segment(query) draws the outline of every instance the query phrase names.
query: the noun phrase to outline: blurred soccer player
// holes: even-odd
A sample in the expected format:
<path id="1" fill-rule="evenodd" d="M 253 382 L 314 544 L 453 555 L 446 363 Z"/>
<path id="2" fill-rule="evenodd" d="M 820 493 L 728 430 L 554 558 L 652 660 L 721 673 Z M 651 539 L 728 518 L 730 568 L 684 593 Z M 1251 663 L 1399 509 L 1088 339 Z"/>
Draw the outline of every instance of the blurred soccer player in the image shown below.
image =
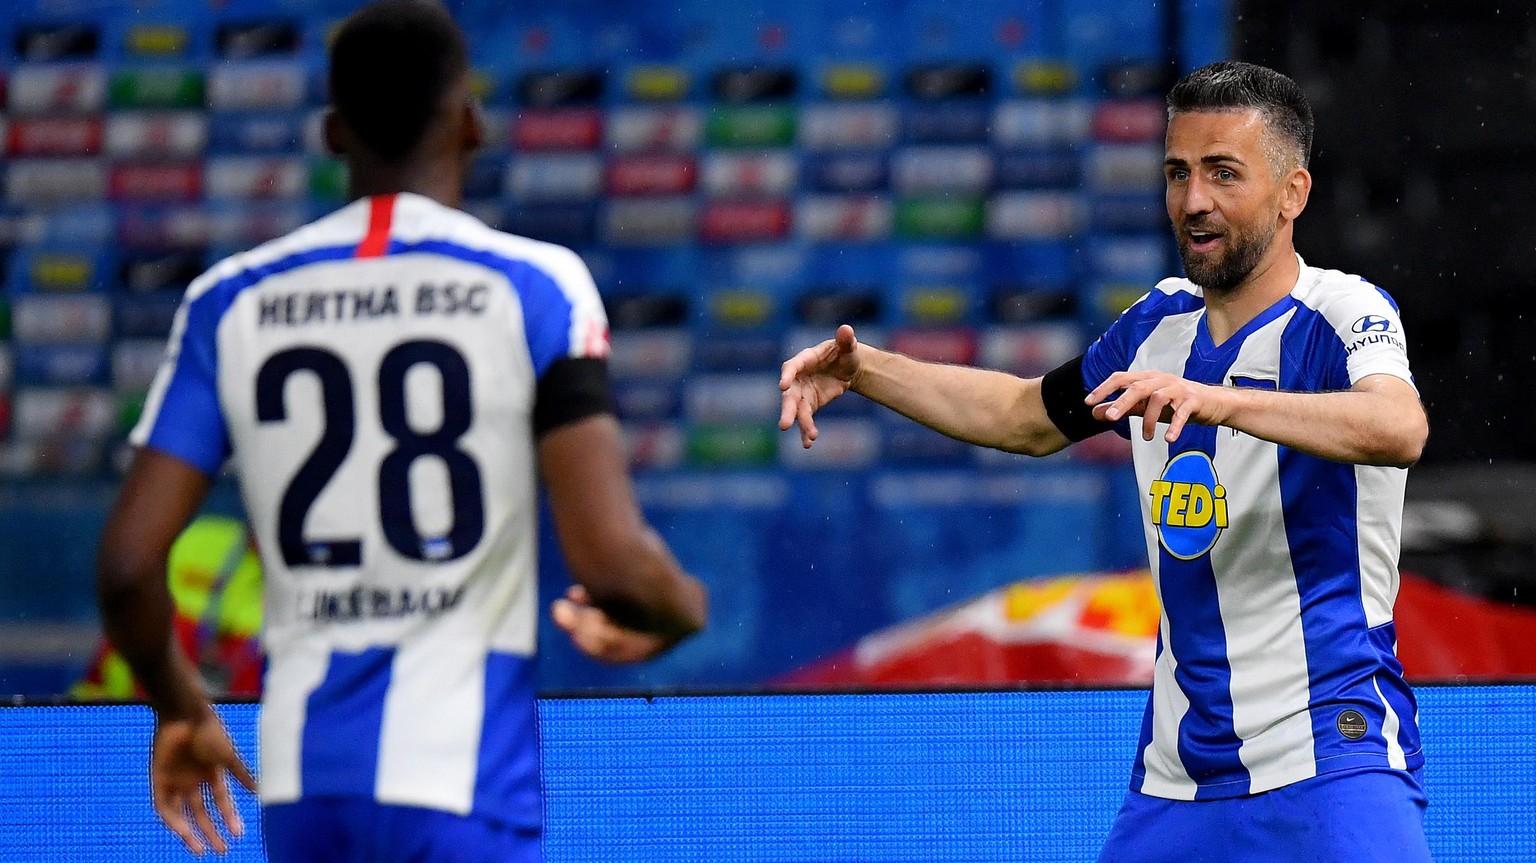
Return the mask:
<path id="1" fill-rule="evenodd" d="M 1105 863 L 1290 860 L 1427 862 L 1417 709 L 1397 658 L 1393 616 L 1406 467 L 1418 459 L 1427 435 L 1427 421 L 1412 381 L 1397 309 L 1387 294 L 1356 276 L 1307 266 L 1293 250 L 1293 224 L 1308 203 L 1312 113 L 1304 94 L 1288 77 L 1247 63 L 1221 63 L 1191 72 L 1170 92 L 1165 167 L 1167 209 L 1188 278 L 1168 278 L 1124 313 L 1083 356 L 1037 379 L 922 362 L 860 344 L 849 326 L 783 364 L 781 429 L 798 423 L 805 447 L 818 437 L 812 413 L 850 389 L 954 438 L 1016 452 L 1044 456 L 1113 426 L 1132 440 L 1151 566 L 1163 608 L 1155 674 L 1127 796 L 1100 858 Z"/>
<path id="2" fill-rule="evenodd" d="M 189 287 L 134 441 L 139 446 L 103 536 L 97 581 L 107 631 L 143 685 L 158 718 L 150 773 L 155 809 L 192 850 L 227 847 L 202 798 L 206 788 L 233 834 L 241 832 L 225 774 L 254 785 L 174 638 L 164 573 L 167 550 L 228 457 L 237 472 L 266 575 L 264 642 L 268 658 L 260 725 L 265 846 L 272 861 L 538 860 L 542 815 L 532 669 L 536 628 L 536 474 L 544 478 L 561 546 L 576 585 L 551 607 L 555 621 L 586 654 L 615 663 L 651 658 L 703 626 L 706 592 L 677 563 L 637 509 L 606 382 L 607 326 L 599 296 L 582 261 L 566 249 L 497 232 L 455 208 L 482 128 L 469 88 L 465 41 L 451 17 L 437 4 L 392 0 L 360 10 L 340 27 L 332 43 L 326 141 L 348 164 L 351 205 L 279 239 L 221 262 Z"/>

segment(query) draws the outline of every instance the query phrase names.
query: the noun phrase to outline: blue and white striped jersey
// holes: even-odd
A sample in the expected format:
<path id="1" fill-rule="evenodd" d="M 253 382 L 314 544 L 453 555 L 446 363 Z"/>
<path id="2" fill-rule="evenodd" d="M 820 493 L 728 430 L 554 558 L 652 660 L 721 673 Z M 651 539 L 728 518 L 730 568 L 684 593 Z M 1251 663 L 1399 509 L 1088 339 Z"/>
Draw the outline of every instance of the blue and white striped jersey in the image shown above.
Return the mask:
<path id="1" fill-rule="evenodd" d="M 536 458 L 532 417 L 538 380 L 557 359 L 606 355 L 608 325 L 587 267 L 568 249 L 496 232 L 472 217 L 421 196 L 403 193 L 360 200 L 291 234 L 222 261 L 190 286 L 175 322 L 166 358 L 132 438 L 215 474 L 230 456 L 260 550 L 266 581 L 264 643 L 268 656 L 260 728 L 262 801 L 275 804 L 316 796 L 360 796 L 386 803 L 483 814 L 512 825 L 541 824 L 532 658 L 536 631 Z"/>
<path id="2" fill-rule="evenodd" d="M 1223 427 L 1187 426 L 1176 443 L 1141 439 L 1139 418 L 1130 429 L 1147 546 L 1162 609 L 1155 674 L 1133 773 L 1133 789 L 1172 800 L 1232 797 L 1274 789 L 1326 772 L 1363 766 L 1412 769 L 1422 765 L 1415 702 L 1397 659 L 1393 615 L 1406 469 L 1333 463 Z M 1091 389 L 1118 370 L 1158 370 L 1207 384 L 1302 392 L 1343 391 L 1368 375 L 1387 374 L 1412 382 L 1398 312 L 1388 295 L 1358 277 L 1303 264 L 1294 290 L 1218 346 L 1208 332 L 1201 289 L 1184 279 L 1167 279 L 1130 309 L 1088 350 L 1084 362 L 1084 384 Z"/>

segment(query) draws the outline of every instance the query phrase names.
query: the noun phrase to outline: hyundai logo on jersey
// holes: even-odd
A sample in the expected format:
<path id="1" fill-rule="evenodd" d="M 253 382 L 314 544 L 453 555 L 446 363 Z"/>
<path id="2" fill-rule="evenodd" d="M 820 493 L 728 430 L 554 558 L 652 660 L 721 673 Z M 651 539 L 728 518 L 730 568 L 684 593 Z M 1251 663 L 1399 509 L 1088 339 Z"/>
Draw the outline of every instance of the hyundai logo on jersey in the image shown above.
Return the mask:
<path id="1" fill-rule="evenodd" d="M 1390 320 L 1384 317 L 1375 315 L 1367 315 L 1360 318 L 1353 323 L 1352 330 L 1357 333 L 1366 333 L 1377 332 L 1390 333 L 1397 332 L 1396 328 Z"/>
<path id="2" fill-rule="evenodd" d="M 1152 498 L 1151 517 L 1164 549 L 1179 560 L 1191 560 L 1207 554 L 1228 524 L 1225 488 L 1219 483 L 1210 457 L 1200 450 L 1181 453 L 1168 462 L 1159 480 L 1153 482 L 1149 493 Z"/>

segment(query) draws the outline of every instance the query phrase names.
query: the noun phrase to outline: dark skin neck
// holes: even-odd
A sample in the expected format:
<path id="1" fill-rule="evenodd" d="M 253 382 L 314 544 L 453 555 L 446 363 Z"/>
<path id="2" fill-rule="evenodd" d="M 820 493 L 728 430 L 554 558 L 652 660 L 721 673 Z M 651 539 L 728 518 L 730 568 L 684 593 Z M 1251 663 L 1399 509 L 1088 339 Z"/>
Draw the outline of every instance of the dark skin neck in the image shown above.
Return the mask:
<path id="1" fill-rule="evenodd" d="M 384 162 L 371 154 L 355 152 L 348 155 L 349 177 L 347 195 L 349 201 L 372 196 L 407 192 L 421 195 L 449 207 L 457 209 L 461 207 L 463 196 L 462 189 L 463 177 L 457 160 L 438 158 L 410 159 L 397 163 Z"/>

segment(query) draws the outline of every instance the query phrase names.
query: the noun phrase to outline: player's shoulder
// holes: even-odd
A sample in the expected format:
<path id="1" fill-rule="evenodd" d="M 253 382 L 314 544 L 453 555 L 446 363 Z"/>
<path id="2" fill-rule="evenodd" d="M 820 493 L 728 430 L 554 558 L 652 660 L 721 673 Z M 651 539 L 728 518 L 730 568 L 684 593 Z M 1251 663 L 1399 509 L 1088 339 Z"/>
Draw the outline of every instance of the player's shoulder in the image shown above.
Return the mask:
<path id="1" fill-rule="evenodd" d="M 1127 309 L 1124 316 L 1133 320 L 1154 320 L 1173 315 L 1196 311 L 1203 307 L 1203 290 L 1185 278 L 1171 277 L 1163 279 Z"/>
<path id="2" fill-rule="evenodd" d="M 361 210 L 367 203 L 360 200 L 285 234 L 219 260 L 190 283 L 186 296 L 189 301 L 195 300 L 219 286 L 243 285 L 255 281 L 285 261 L 323 253 L 327 249 L 353 248 L 360 241 L 366 222 Z"/>
<path id="3" fill-rule="evenodd" d="M 1398 310 L 1395 302 L 1387 292 L 1362 276 L 1334 269 L 1327 269 L 1308 266 L 1303 261 L 1301 275 L 1292 294 L 1297 301 L 1336 327 L 1350 323 L 1362 315 L 1398 314 Z"/>
<path id="4" fill-rule="evenodd" d="M 558 283 L 589 282 L 591 278 L 586 265 L 577 253 L 564 246 L 502 231 L 488 225 L 471 214 L 413 195 L 403 213 L 395 238 L 406 244 L 436 241 L 461 250 L 488 266 L 504 270 L 530 267 L 543 273 Z"/>

